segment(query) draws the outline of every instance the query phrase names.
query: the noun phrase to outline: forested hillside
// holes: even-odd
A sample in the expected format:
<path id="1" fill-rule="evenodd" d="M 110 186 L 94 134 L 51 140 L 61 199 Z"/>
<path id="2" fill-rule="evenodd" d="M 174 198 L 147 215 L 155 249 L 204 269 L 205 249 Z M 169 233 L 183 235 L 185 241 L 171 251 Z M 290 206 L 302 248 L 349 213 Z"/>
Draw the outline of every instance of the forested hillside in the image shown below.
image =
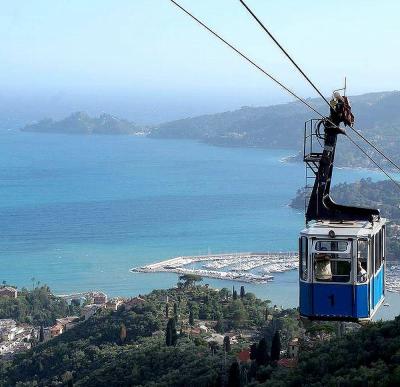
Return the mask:
<path id="1" fill-rule="evenodd" d="M 339 339 L 335 335 L 335 323 L 315 323 L 303 327 L 295 309 L 282 309 L 266 301 L 261 301 L 243 288 L 239 292 L 226 289 L 214 290 L 204 286 L 194 285 L 193 276 L 184 276 L 185 280 L 176 288 L 168 290 L 155 290 L 147 296 L 140 296 L 139 301 L 129 310 L 123 308 L 118 311 L 104 310 L 57 337 L 38 345 L 27 353 L 18 355 L 12 361 L 0 360 L 0 386 L 176 386 L 238 386 L 294 386 L 397 386 L 400 382 L 400 318 L 387 322 L 372 323 L 365 327 L 356 329 Z M 294 338 L 298 338 L 300 346 L 299 357 L 288 359 L 289 342 Z"/>
<path id="2" fill-rule="evenodd" d="M 400 320 L 398 316 L 394 321 L 374 323 L 362 328 L 358 332 L 353 331 L 342 338 L 323 343 L 308 351 L 301 351 L 299 360 L 298 367 L 290 371 L 281 369 L 273 373 L 271 378 L 262 386 L 280 387 L 321 386 L 359 387 L 368 386 L 391 387 L 400 386 Z"/>
<path id="3" fill-rule="evenodd" d="M 229 146 L 243 146 L 273 148 L 286 148 L 300 151 L 302 147 L 304 122 L 311 118 L 320 118 L 299 102 L 263 107 L 244 107 L 238 110 L 223 113 L 183 119 L 163 124 L 151 130 L 150 136 L 160 138 L 180 138 L 193 139 L 216 145 Z M 356 121 L 355 127 L 381 147 L 385 152 L 396 160 L 398 159 L 398 149 L 400 145 L 400 92 L 390 92 L 372 93 L 350 97 Z M 351 143 L 344 138 L 340 138 L 337 155 L 337 165 L 357 167 L 375 167 Z M 310 103 L 324 115 L 328 115 L 328 109 L 325 103 L 320 99 L 308 99 Z M 376 156 L 379 162 L 380 157 Z"/>
<path id="4" fill-rule="evenodd" d="M 154 386 L 219 386 L 228 381 L 230 366 L 236 362 L 239 351 L 248 350 L 252 344 L 264 337 L 258 352 L 263 365 L 270 361 L 269 355 L 274 335 L 279 330 L 279 340 L 275 345 L 287 347 L 288 340 L 298 334 L 297 311 L 292 309 L 284 310 L 270 306 L 270 301 L 261 301 L 242 287 L 240 294 L 224 289 L 219 291 L 210 289 L 206 286 L 195 286 L 196 277 L 187 275 L 177 288 L 168 290 L 156 290 L 146 296 L 142 296 L 132 309 L 121 308 L 117 311 L 104 310 L 50 341 L 38 345 L 29 352 L 19 355 L 12 361 L 0 361 L 0 386 L 59 386 L 63 385 L 86 386 L 129 386 L 133 385 Z"/>

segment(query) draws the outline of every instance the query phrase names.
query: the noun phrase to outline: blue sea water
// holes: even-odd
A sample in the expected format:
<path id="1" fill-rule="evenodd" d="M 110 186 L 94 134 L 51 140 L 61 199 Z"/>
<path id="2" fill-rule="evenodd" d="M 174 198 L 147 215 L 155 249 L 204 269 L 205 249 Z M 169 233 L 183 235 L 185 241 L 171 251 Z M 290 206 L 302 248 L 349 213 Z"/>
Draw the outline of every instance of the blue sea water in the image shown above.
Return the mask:
<path id="1" fill-rule="evenodd" d="M 169 287 L 177 283 L 177 276 L 170 274 L 146 274 L 130 273 L 129 268 L 179 255 L 203 254 L 209 252 L 258 251 L 278 250 L 282 251 L 297 250 L 297 234 L 304 224 L 303 214 L 288 207 L 290 200 L 304 183 L 304 169 L 302 165 L 283 163 L 281 159 L 295 151 L 214 147 L 189 141 L 159 140 L 127 136 L 71 136 L 7 132 L 0 132 L 0 258 L 1 264 L 0 279 L 19 286 L 30 286 L 32 277 L 47 284 L 58 294 L 97 289 L 112 295 L 134 295 L 148 292 L 154 288 Z M 275 282 L 267 285 L 245 284 L 246 288 L 275 303 L 287 306 L 297 306 L 297 273 L 290 272 L 277 275 Z M 354 181 L 363 177 L 382 178 L 376 173 L 363 170 L 336 170 L 333 182 Z M 214 287 L 233 286 L 231 281 L 206 280 Z"/>

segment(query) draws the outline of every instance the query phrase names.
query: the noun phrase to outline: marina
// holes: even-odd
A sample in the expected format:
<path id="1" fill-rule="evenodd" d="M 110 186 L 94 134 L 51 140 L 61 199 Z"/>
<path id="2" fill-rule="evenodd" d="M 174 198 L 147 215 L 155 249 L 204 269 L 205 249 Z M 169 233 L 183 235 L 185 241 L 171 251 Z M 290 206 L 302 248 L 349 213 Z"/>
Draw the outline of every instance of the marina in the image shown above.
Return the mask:
<path id="1" fill-rule="evenodd" d="M 297 270 L 298 268 L 298 256 L 297 252 L 268 252 L 262 253 L 250 252 L 240 253 L 212 254 L 195 256 L 181 256 L 138 267 L 132 268 L 130 272 L 139 273 L 175 273 L 180 275 L 189 274 L 194 274 L 203 277 L 224 280 L 228 280 L 259 284 L 275 281 L 274 274 Z M 393 262 L 387 262 L 386 267 L 386 291 L 393 293 L 400 293 L 400 265 Z"/>
<path id="2" fill-rule="evenodd" d="M 386 289 L 389 293 L 390 292 L 400 293 L 400 264 L 393 263 L 387 262 L 386 267 L 386 279 L 385 283 Z"/>
<path id="3" fill-rule="evenodd" d="M 266 283 L 274 280 L 273 273 L 281 273 L 292 270 L 298 269 L 298 257 L 297 253 L 291 252 L 273 252 L 259 253 L 247 252 L 245 253 L 215 254 L 196 256 L 182 256 L 131 269 L 132 272 L 150 273 L 161 272 L 169 272 L 179 274 L 193 274 L 209 278 L 221 279 L 239 281 L 251 283 Z"/>

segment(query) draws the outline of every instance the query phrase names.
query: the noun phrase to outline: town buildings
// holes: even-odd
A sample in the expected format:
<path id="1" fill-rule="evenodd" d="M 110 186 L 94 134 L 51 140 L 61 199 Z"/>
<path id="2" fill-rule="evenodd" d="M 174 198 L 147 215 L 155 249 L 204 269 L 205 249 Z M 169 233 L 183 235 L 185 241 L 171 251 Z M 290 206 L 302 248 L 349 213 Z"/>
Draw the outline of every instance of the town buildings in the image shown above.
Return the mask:
<path id="1" fill-rule="evenodd" d="M 38 334 L 37 330 L 32 326 L 28 324 L 18 324 L 15 320 L 9 319 L 0 319 L 0 356 L 4 358 L 10 358 L 16 353 L 25 351 L 31 348 L 32 340 L 37 338 Z"/>
<path id="2" fill-rule="evenodd" d="M 18 292 L 16 288 L 8 286 L 2 286 L 4 287 L 0 287 L 0 297 L 4 297 L 17 298 L 18 296 Z"/>

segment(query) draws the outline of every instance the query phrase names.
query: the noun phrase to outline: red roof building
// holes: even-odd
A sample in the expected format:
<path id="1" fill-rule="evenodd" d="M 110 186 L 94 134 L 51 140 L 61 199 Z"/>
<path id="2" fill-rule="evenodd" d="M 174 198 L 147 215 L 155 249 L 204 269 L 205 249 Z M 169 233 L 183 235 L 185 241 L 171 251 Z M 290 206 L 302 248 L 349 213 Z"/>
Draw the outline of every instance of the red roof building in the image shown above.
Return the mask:
<path id="1" fill-rule="evenodd" d="M 147 301 L 139 296 L 137 297 L 132 298 L 129 300 L 124 302 L 122 305 L 124 305 L 126 310 L 131 310 L 134 306 L 138 305 L 142 305 Z"/>
<path id="2" fill-rule="evenodd" d="M 250 361 L 250 351 L 249 349 L 245 349 L 243 350 L 237 354 L 237 360 L 242 363 L 246 363 Z"/>
<path id="3" fill-rule="evenodd" d="M 283 358 L 277 361 L 278 365 L 287 368 L 296 368 L 297 366 L 297 359 L 291 358 L 292 359 L 287 358 Z"/>

